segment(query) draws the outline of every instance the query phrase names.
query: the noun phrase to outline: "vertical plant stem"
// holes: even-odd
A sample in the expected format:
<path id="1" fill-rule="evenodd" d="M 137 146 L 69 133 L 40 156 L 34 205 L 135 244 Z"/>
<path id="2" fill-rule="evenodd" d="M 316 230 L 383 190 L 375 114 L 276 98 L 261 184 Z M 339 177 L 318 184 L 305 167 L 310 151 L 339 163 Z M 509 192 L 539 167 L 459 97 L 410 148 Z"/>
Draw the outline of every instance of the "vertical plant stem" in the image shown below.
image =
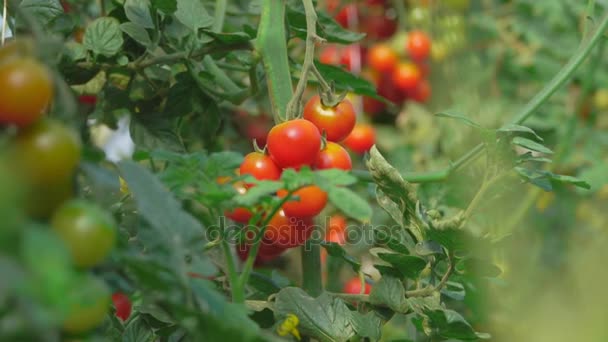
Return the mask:
<path id="1" fill-rule="evenodd" d="M 212 28 L 213 32 L 222 32 L 223 29 L 226 12 L 227 4 L 227 0 L 216 0 L 215 6 L 214 17 L 214 22 Z"/>
<path id="2" fill-rule="evenodd" d="M 228 276 L 232 295 L 232 299 L 234 302 L 241 303 L 245 301 L 244 293 L 243 289 L 239 285 L 239 280 L 233 256 L 225 234 L 225 217 L 220 216 L 220 234 L 222 234 L 221 242 L 224 256 L 227 266 L 228 272 Z"/>
<path id="3" fill-rule="evenodd" d="M 256 48 L 261 58 L 265 70 L 273 116 L 276 123 L 286 121 L 286 117 L 287 105 L 293 94 L 293 87 L 290 73 L 287 50 L 285 23 L 285 0 L 262 0 L 262 10 L 256 43 Z"/>
<path id="4" fill-rule="evenodd" d="M 303 289 L 311 296 L 315 297 L 321 294 L 322 290 L 321 272 L 320 251 L 320 245 L 315 241 L 308 240 L 302 249 L 302 275 L 303 279 L 302 284 Z"/>

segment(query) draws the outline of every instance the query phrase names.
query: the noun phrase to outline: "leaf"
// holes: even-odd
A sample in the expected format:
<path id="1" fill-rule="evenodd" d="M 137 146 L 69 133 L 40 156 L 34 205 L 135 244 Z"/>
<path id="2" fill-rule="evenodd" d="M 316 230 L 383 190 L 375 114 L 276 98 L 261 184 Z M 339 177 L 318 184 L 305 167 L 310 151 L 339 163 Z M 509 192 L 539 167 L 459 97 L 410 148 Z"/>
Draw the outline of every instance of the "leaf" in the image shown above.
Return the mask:
<path id="1" fill-rule="evenodd" d="M 532 184 L 537 186 L 546 191 L 552 191 L 553 189 L 552 185 L 546 174 L 540 170 L 533 170 L 522 167 L 515 167 L 514 170 L 526 181 Z"/>
<path id="2" fill-rule="evenodd" d="M 350 44 L 358 41 L 364 38 L 365 34 L 350 31 L 344 28 L 333 19 L 333 18 L 322 11 L 317 11 L 317 34 L 331 43 Z M 296 36 L 302 39 L 306 39 L 307 32 L 305 11 L 303 5 L 299 2 L 290 1 L 288 4 L 286 13 L 290 27 L 296 34 Z"/>
<path id="3" fill-rule="evenodd" d="M 517 163 L 520 164 L 528 162 L 551 163 L 554 162 L 550 159 L 544 157 L 534 156 L 532 152 L 527 152 L 517 157 Z"/>
<path id="4" fill-rule="evenodd" d="M 147 113 L 143 114 L 132 115 L 132 119 L 129 126 L 131 138 L 138 148 L 151 150 L 158 149 L 165 149 L 175 151 L 183 151 L 184 149 L 178 135 L 171 129 L 172 123 L 170 118 L 157 113 Z"/>
<path id="5" fill-rule="evenodd" d="M 98 55 L 102 55 L 107 57 L 111 57 L 118 53 L 122 49 L 123 39 L 119 22 L 117 19 L 109 17 L 102 17 L 95 20 L 90 24 L 86 28 L 83 40 L 83 45 L 89 50 Z"/>
<path id="6" fill-rule="evenodd" d="M 155 26 L 152 17 L 150 13 L 150 4 L 149 0 L 126 0 L 124 6 L 125 14 L 130 21 L 137 26 L 141 28 L 148 29 L 153 29 Z"/>
<path id="7" fill-rule="evenodd" d="M 321 242 L 321 246 L 324 247 L 328 254 L 333 257 L 339 258 L 351 265 L 351 266 L 355 272 L 359 272 L 361 268 L 361 264 L 353 257 L 348 254 L 339 244 L 331 242 Z"/>
<path id="8" fill-rule="evenodd" d="M 153 7 L 166 14 L 169 15 L 173 14 L 177 9 L 177 0 L 151 0 L 151 3 Z"/>
<path id="9" fill-rule="evenodd" d="M 201 0 L 177 0 L 177 9 L 173 15 L 184 25 L 194 32 L 197 32 L 201 28 L 211 27 L 215 19 L 209 15 Z"/>
<path id="10" fill-rule="evenodd" d="M 259 181 L 255 182 L 252 182 L 256 185 L 252 187 L 243 195 L 236 196 L 235 201 L 239 206 L 251 207 L 259 202 L 262 197 L 271 195 L 272 194 L 283 188 L 283 184 L 281 182 L 271 181 Z"/>
<path id="11" fill-rule="evenodd" d="M 591 187 L 589 183 L 576 177 L 565 175 L 560 175 L 549 172 L 547 173 L 548 177 L 554 182 L 567 184 L 571 184 L 575 186 L 589 190 Z"/>
<path id="12" fill-rule="evenodd" d="M 134 40 L 140 44 L 145 47 L 149 47 L 152 43 L 149 35 L 147 31 L 142 27 L 130 22 L 120 24 L 120 29 Z"/>
<path id="13" fill-rule="evenodd" d="M 375 86 L 370 82 L 351 73 L 339 67 L 321 63 L 315 63 L 317 69 L 327 82 L 332 82 L 337 90 L 346 91 L 361 95 L 367 96 L 384 101 L 388 101 L 377 94 Z"/>
<path id="14" fill-rule="evenodd" d="M 45 26 L 64 13 L 63 8 L 59 0 L 23 0 L 19 5 L 20 10 L 26 13 L 42 25 Z"/>
<path id="15" fill-rule="evenodd" d="M 327 169 L 323 170 L 315 171 L 315 174 L 322 178 L 326 181 L 328 185 L 337 186 L 348 186 L 357 183 L 357 178 L 353 176 L 350 172 L 338 169 Z"/>
<path id="16" fill-rule="evenodd" d="M 476 340 L 479 338 L 471 326 L 460 314 L 452 310 L 444 309 L 424 312 L 428 316 L 432 326 L 437 329 L 438 333 L 441 337 L 465 340 Z"/>
<path id="17" fill-rule="evenodd" d="M 406 299 L 405 294 L 405 289 L 401 281 L 395 277 L 383 276 L 378 282 L 374 284 L 370 293 L 370 302 L 374 305 L 385 305 L 387 306 L 396 312 L 405 313 L 409 310 L 409 304 Z"/>
<path id="18" fill-rule="evenodd" d="M 480 258 L 471 257 L 459 261 L 456 268 L 457 271 L 465 274 L 469 274 L 476 277 L 491 277 L 493 278 L 499 276 L 503 271 L 497 266 L 495 264 Z"/>
<path id="19" fill-rule="evenodd" d="M 512 143 L 519 146 L 529 150 L 543 153 L 548 154 L 553 154 L 553 151 L 541 144 L 533 141 L 529 139 L 521 137 L 517 137 L 513 138 Z"/>
<path id="20" fill-rule="evenodd" d="M 400 173 L 384 159 L 384 158 L 374 145 L 370 151 L 370 158 L 366 161 L 366 165 L 379 190 L 387 197 L 379 196 L 379 204 L 384 208 L 388 208 L 387 212 L 397 220 L 395 221 L 403 227 L 416 228 L 413 224 L 416 219 L 416 205 L 417 201 L 416 194 L 414 187 L 403 179 Z M 418 240 L 422 240 L 422 235 L 420 231 L 414 230 L 412 232 Z"/>
<path id="21" fill-rule="evenodd" d="M 191 249 L 199 250 L 206 240 L 205 231 L 199 222 L 191 215 L 183 210 L 179 202 L 175 198 L 151 172 L 138 164 L 130 161 L 123 161 L 118 164 L 119 171 L 126 182 L 137 206 L 137 212 L 149 225 L 157 236 L 163 240 L 175 257 L 174 261 L 181 267 L 175 269 L 186 270 L 185 260 L 180 259 Z"/>
<path id="22" fill-rule="evenodd" d="M 448 281 L 445 287 L 440 291 L 442 295 L 446 296 L 455 300 L 461 301 L 464 300 L 466 293 L 465 289 L 463 285 L 459 283 Z"/>
<path id="23" fill-rule="evenodd" d="M 389 263 L 394 267 L 399 270 L 402 274 L 411 279 L 416 279 L 419 275 L 422 270 L 426 267 L 427 262 L 423 259 L 417 256 L 394 254 L 385 253 L 381 253 L 377 255 L 383 260 Z"/>
<path id="24" fill-rule="evenodd" d="M 405 245 L 409 242 L 407 239 L 405 230 L 401 227 L 394 227 L 379 225 L 381 226 L 373 227 L 374 233 L 374 242 L 378 245 L 385 246 L 398 253 L 406 255 L 410 254 L 409 248 Z"/>
<path id="25" fill-rule="evenodd" d="M 472 127 L 479 129 L 483 128 L 478 124 L 467 117 L 461 113 L 456 112 L 446 111 L 447 112 L 443 112 L 435 114 L 435 116 L 439 117 L 448 118 L 454 119 L 460 121 L 465 124 Z"/>
<path id="26" fill-rule="evenodd" d="M 151 327 L 143 320 L 139 316 L 134 319 L 129 321 L 123 333 L 122 340 L 124 342 L 152 342 L 157 338 L 154 333 Z"/>
<path id="27" fill-rule="evenodd" d="M 373 341 L 379 341 L 381 337 L 381 331 L 383 320 L 379 317 L 375 311 L 371 311 L 365 314 L 357 312 L 351 312 L 352 316 L 352 320 L 353 327 L 356 333 L 359 337 L 367 338 Z"/>
<path id="28" fill-rule="evenodd" d="M 351 190 L 347 188 L 339 187 L 332 187 L 328 192 L 329 201 L 341 211 L 345 215 L 361 222 L 370 222 L 372 214 L 372 209 L 368 202 Z"/>
<path id="29" fill-rule="evenodd" d="M 309 296 L 302 289 L 293 287 L 288 287 L 283 289 L 276 295 L 275 308 L 275 317 L 276 321 L 283 321 L 290 314 L 296 315 L 299 320 L 298 330 L 304 335 L 317 339 L 322 342 L 347 341 L 355 335 L 355 331 L 351 321 L 352 318 L 351 313 L 347 306 L 343 301 L 328 294 L 324 293 L 316 299 Z"/>
<path id="30" fill-rule="evenodd" d="M 427 240 L 428 241 L 422 241 L 416 244 L 415 249 L 416 254 L 423 256 L 437 255 L 441 255 L 445 253 L 443 248 L 442 248 L 440 244 L 436 243 L 435 241 L 431 241 Z"/>
<path id="31" fill-rule="evenodd" d="M 539 141 L 544 141 L 534 130 L 528 127 L 511 123 L 504 126 L 498 129 L 498 132 L 507 133 L 528 133 L 532 135 Z"/>

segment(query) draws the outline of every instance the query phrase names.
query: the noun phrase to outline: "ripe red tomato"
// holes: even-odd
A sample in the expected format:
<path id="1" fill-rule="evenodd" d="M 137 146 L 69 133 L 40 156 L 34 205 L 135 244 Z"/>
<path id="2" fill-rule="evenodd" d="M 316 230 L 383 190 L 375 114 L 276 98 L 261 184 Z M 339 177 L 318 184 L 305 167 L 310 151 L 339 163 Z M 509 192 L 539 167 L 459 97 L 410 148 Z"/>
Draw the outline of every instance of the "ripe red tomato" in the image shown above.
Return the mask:
<path id="1" fill-rule="evenodd" d="M 288 201 L 283 205 L 283 209 L 286 215 L 300 218 L 317 216 L 325 207 L 328 200 L 328 194 L 316 185 L 310 185 L 295 191 L 292 196 L 298 196 L 298 199 L 293 199 Z M 285 197 L 288 193 L 286 190 L 278 190 L 277 195 L 281 198 Z"/>
<path id="2" fill-rule="evenodd" d="M 286 216 L 284 210 L 281 210 L 275 214 L 268 224 L 264 234 L 264 241 L 268 241 L 272 244 L 285 249 L 299 246 L 304 244 L 310 237 L 314 229 L 312 218 L 299 218 Z"/>
<path id="3" fill-rule="evenodd" d="M 324 132 L 328 141 L 340 141 L 346 138 L 350 133 L 354 127 L 356 122 L 356 116 L 354 108 L 351 102 L 346 98 L 335 107 L 330 107 L 323 105 L 319 95 L 315 95 L 307 102 L 304 108 L 304 118 L 314 124 L 318 129 L 320 134 Z"/>
<path id="4" fill-rule="evenodd" d="M 341 57 L 341 53 L 339 48 L 335 45 L 329 45 L 322 48 L 319 57 L 319 61 L 324 64 L 335 65 L 339 65 L 340 63 Z"/>
<path id="5" fill-rule="evenodd" d="M 418 61 L 426 59 L 430 56 L 432 43 L 430 38 L 425 32 L 421 31 L 413 31 L 409 33 L 407 43 L 407 51 L 411 58 Z"/>
<path id="6" fill-rule="evenodd" d="M 97 103 L 97 99 L 98 100 L 96 95 L 81 95 L 78 97 L 78 101 L 83 104 L 90 105 L 94 105 Z"/>
<path id="7" fill-rule="evenodd" d="M 20 131 L 11 144 L 11 149 L 14 165 L 20 173 L 31 184 L 39 185 L 52 184 L 66 180 L 72 176 L 80 160 L 81 143 L 76 133 L 59 123 L 51 120 L 43 120 Z"/>
<path id="8" fill-rule="evenodd" d="M 248 223 L 252 216 L 253 216 L 252 212 L 248 209 L 243 207 L 238 207 L 230 211 L 225 212 L 226 217 L 227 217 L 238 223 Z M 245 194 L 247 190 L 245 184 L 241 182 L 238 182 L 233 185 L 239 194 Z"/>
<path id="9" fill-rule="evenodd" d="M 409 91 L 413 90 L 417 87 L 420 82 L 422 77 L 420 71 L 416 65 L 412 63 L 406 62 L 398 65 L 396 69 L 393 74 L 393 78 L 392 79 L 395 85 L 400 89 L 404 91 Z"/>
<path id="10" fill-rule="evenodd" d="M 361 31 L 367 34 L 367 38 L 371 40 L 384 40 L 391 37 L 398 30 L 398 25 L 396 17 L 389 11 L 382 10 L 380 11 L 370 11 L 365 17 L 360 19 L 361 25 Z"/>
<path id="11" fill-rule="evenodd" d="M 329 242 L 333 242 L 342 245 L 346 242 L 346 233 L 347 221 L 345 217 L 339 214 L 335 214 L 330 217 L 327 227 L 325 241 Z"/>
<path id="12" fill-rule="evenodd" d="M 364 113 L 372 117 L 382 112 L 386 107 L 384 103 L 376 99 L 367 96 L 363 96 L 363 109 Z M 372 83 L 375 87 L 378 92 L 380 77 L 377 73 L 370 70 L 364 70 L 361 74 L 361 76 Z"/>
<path id="13" fill-rule="evenodd" d="M 281 175 L 281 170 L 274 162 L 270 156 L 260 152 L 252 152 L 247 154 L 240 166 L 239 170 L 241 175 L 251 175 L 258 180 L 278 180 Z"/>
<path id="14" fill-rule="evenodd" d="M 301 119 L 296 119 L 276 125 L 272 128 L 268 135 L 268 142 L 267 146 L 270 155 L 278 166 L 282 168 L 293 168 L 298 169 L 305 165 L 309 166 L 314 164 L 320 151 L 321 143 L 321 135 L 318 129 L 314 124 L 307 120 Z"/>
<path id="15" fill-rule="evenodd" d="M 375 143 L 376 135 L 374 127 L 368 124 L 362 123 L 357 124 L 347 139 L 343 142 L 345 146 L 349 148 L 355 152 L 362 154 L 368 151 Z"/>
<path id="16" fill-rule="evenodd" d="M 112 296 L 112 301 L 116 311 L 115 315 L 123 321 L 126 321 L 129 317 L 131 313 L 132 309 L 132 305 L 130 300 L 128 296 L 121 292 L 115 292 Z"/>
<path id="17" fill-rule="evenodd" d="M 398 62 L 398 56 L 396 52 L 387 44 L 382 43 L 373 46 L 370 48 L 367 57 L 367 61 L 370 67 L 377 71 L 381 73 L 387 73 L 392 71 L 396 66 Z"/>
<path id="18" fill-rule="evenodd" d="M 393 75 L 389 74 L 384 74 L 378 86 L 378 94 L 398 105 L 402 103 L 406 98 L 407 92 L 397 87 L 392 78 Z"/>
<path id="19" fill-rule="evenodd" d="M 347 28 L 350 26 L 350 22 L 356 23 L 358 15 L 358 9 L 355 3 L 346 5 L 336 14 L 335 19 L 342 27 Z"/>
<path id="20" fill-rule="evenodd" d="M 354 277 L 348 281 L 345 285 L 343 289 L 344 294 L 345 293 L 352 294 L 362 294 L 362 290 L 361 283 L 360 279 L 358 277 Z M 371 285 L 367 283 L 365 283 L 365 288 L 363 293 L 368 295 L 371 291 Z"/>
<path id="21" fill-rule="evenodd" d="M 21 127 L 29 125 L 40 119 L 51 100 L 53 95 L 53 84 L 51 75 L 44 65 L 30 58 L 16 58 L 0 63 L 0 107 L 0 124 L 14 124 Z"/>
<path id="22" fill-rule="evenodd" d="M 432 92 L 430 82 L 427 81 L 429 80 L 422 80 L 415 90 L 411 92 L 410 97 L 415 101 L 422 103 L 426 103 L 430 97 Z"/>
<path id="23" fill-rule="evenodd" d="M 60 207 L 54 214 L 51 220 L 51 225 L 55 232 L 59 235 L 66 245 L 72 256 L 73 262 L 80 267 L 91 267 L 98 264 L 104 260 L 113 248 L 116 240 L 116 225 L 112 217 L 106 212 L 97 206 L 82 200 L 72 200 Z"/>
<path id="24" fill-rule="evenodd" d="M 319 170 L 336 168 L 348 171 L 352 170 L 352 162 L 349 154 L 343 147 L 336 143 L 328 141 L 324 149 L 320 153 L 316 163 L 315 163 L 314 167 Z"/>
<path id="25" fill-rule="evenodd" d="M 254 265 L 258 266 L 273 260 L 279 257 L 286 249 L 281 247 L 282 246 L 275 245 L 267 241 L 262 240 L 260 244 Z M 248 257 L 251 248 L 251 244 L 242 243 L 236 246 L 236 251 L 238 256 L 241 261 L 246 261 Z"/>
<path id="26" fill-rule="evenodd" d="M 111 297 L 110 292 L 106 284 L 102 281 L 86 273 L 78 284 L 73 290 L 66 294 L 66 300 L 69 305 L 68 312 L 63 321 L 63 330 L 68 333 L 75 334 L 81 334 L 91 330 L 101 324 L 105 318 L 110 308 L 111 302 Z"/>

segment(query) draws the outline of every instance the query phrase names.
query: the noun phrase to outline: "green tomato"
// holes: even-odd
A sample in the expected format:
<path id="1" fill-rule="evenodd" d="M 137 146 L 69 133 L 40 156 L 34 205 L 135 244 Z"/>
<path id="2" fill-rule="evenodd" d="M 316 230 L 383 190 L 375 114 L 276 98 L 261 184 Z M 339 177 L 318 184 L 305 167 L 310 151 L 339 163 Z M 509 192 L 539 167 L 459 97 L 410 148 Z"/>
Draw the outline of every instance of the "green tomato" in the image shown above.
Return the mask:
<path id="1" fill-rule="evenodd" d="M 30 184 L 43 187 L 47 184 L 55 183 L 59 180 L 67 180 L 72 176 L 80 160 L 81 143 L 77 134 L 60 123 L 50 120 L 42 120 L 32 126 L 28 127 L 20 132 L 11 144 L 11 150 L 13 154 L 14 166 L 19 173 Z"/>
<path id="2" fill-rule="evenodd" d="M 408 17 L 408 21 L 410 26 L 419 28 L 422 27 L 428 27 L 430 24 L 430 13 L 428 8 L 420 7 L 415 7 L 410 10 Z"/>
<path id="3" fill-rule="evenodd" d="M 90 203 L 80 200 L 72 200 L 61 207 L 55 212 L 51 220 L 51 225 L 56 233 L 62 238 L 71 254 L 75 264 L 80 267 L 90 267 L 99 263 L 105 259 L 115 245 L 116 235 L 116 225 L 112 217 L 100 208 Z"/>
<path id="4" fill-rule="evenodd" d="M 98 326 L 102 323 L 110 309 L 111 305 L 111 292 L 105 283 L 91 275 L 86 274 L 82 278 L 70 293 L 66 294 L 67 304 L 67 313 L 63 321 L 63 330 L 68 333 L 75 334 L 79 334 L 84 333 Z"/>
<path id="5" fill-rule="evenodd" d="M 598 109 L 602 111 L 604 111 L 608 110 L 608 88 L 603 88 L 597 90 L 594 96 L 594 106 Z"/>

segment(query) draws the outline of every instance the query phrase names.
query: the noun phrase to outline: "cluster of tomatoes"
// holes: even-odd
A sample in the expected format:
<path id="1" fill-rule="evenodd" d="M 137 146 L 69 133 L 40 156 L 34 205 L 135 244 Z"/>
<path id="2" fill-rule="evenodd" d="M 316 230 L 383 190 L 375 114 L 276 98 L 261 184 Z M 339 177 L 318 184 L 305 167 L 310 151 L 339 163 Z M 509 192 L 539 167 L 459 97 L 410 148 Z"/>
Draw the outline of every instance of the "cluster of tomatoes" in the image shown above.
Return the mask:
<path id="1" fill-rule="evenodd" d="M 91 202 L 74 198 L 73 183 L 77 167 L 81 158 L 81 142 L 77 133 L 63 124 L 44 115 L 53 97 L 53 81 L 51 72 L 27 52 L 27 45 L 17 41 L 0 48 L 0 128 L 8 132 L 9 138 L 3 147 L 2 162 L 8 165 L 12 175 L 23 184 L 25 200 L 24 212 L 33 219 L 47 222 L 53 231 L 63 242 L 72 259 L 75 269 L 79 272 L 92 268 L 104 261 L 114 247 L 117 229 L 113 218 L 106 212 Z M 74 299 L 63 321 L 63 327 L 66 332 L 79 333 L 86 331 L 100 324 L 109 310 L 110 294 L 105 283 L 84 271 L 81 290 L 73 294 Z"/>
<path id="2" fill-rule="evenodd" d="M 322 48 L 318 59 L 322 64 L 341 65 L 352 72 L 359 73 L 375 85 L 378 93 L 395 104 L 400 105 L 407 100 L 411 100 L 423 103 L 427 102 L 431 95 L 431 85 L 427 78 L 430 71 L 428 61 L 431 56 L 432 48 L 432 42 L 430 37 L 424 30 L 414 30 L 397 34 L 397 22 L 394 11 L 387 2 L 375 0 L 367 0 L 360 3 L 351 3 L 338 8 L 335 17 L 336 21 L 346 28 L 366 33 L 366 38 L 363 43 L 342 47 L 332 45 Z M 363 100 L 363 111 L 368 115 L 375 116 L 386 110 L 386 105 L 382 102 L 366 96 Z M 336 11 L 334 2 L 328 2 L 327 7 L 329 12 Z"/>
<path id="3" fill-rule="evenodd" d="M 278 180 L 285 169 L 299 169 L 306 167 L 316 170 L 333 169 L 352 170 L 352 163 L 350 155 L 340 142 L 355 152 L 363 153 L 370 149 L 375 140 L 374 132 L 367 133 L 368 125 L 357 125 L 355 111 L 351 102 L 347 99 L 343 99 L 334 106 L 325 105 L 320 95 L 314 95 L 305 105 L 303 117 L 278 124 L 271 128 L 264 140 L 266 144 L 266 150 L 252 152 L 246 155 L 239 169 L 240 176 L 249 175 L 258 180 Z M 313 229 L 313 218 L 322 212 L 328 201 L 328 194 L 316 185 L 307 185 L 290 194 L 287 190 L 278 190 L 277 195 L 279 199 L 290 195 L 279 211 L 272 216 L 266 226 L 260 249 L 257 256 L 259 262 L 271 261 L 287 249 L 302 245 L 311 236 Z M 254 214 L 247 208 L 237 208 L 225 214 L 238 223 L 249 223 Z M 245 259 L 249 252 L 250 243 L 246 241 L 237 249 L 241 258 Z M 239 193 L 245 193 L 254 185 L 243 182 L 233 184 Z"/>

